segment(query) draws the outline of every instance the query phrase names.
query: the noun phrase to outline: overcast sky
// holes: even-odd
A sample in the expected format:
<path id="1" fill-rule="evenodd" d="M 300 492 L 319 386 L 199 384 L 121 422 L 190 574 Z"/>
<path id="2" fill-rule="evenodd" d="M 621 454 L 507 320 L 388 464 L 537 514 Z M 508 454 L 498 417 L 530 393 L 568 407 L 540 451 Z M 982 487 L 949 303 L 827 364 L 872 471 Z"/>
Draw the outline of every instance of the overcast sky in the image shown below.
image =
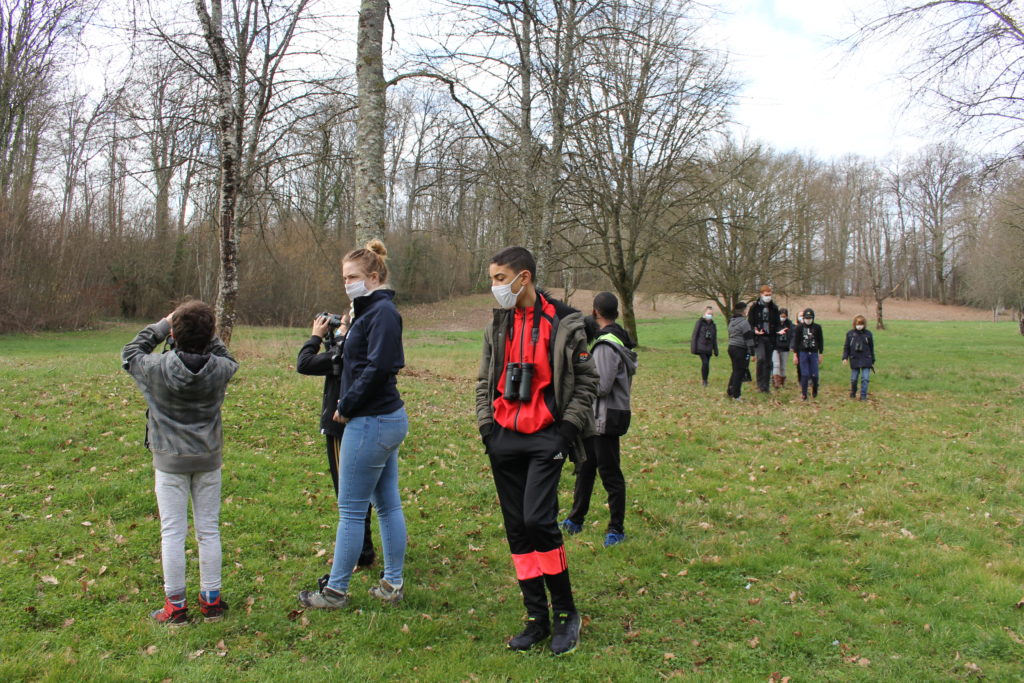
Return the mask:
<path id="1" fill-rule="evenodd" d="M 928 129 L 928 119 L 922 110 L 903 111 L 909 96 L 905 85 L 894 77 L 910 45 L 874 45 L 852 56 L 836 44 L 836 39 L 850 35 L 856 29 L 851 17 L 855 11 L 866 16 L 878 5 L 871 0 L 719 0 L 714 4 L 724 12 L 720 23 L 706 30 L 707 40 L 731 53 L 731 63 L 737 76 L 744 84 L 735 113 L 738 130 L 757 140 L 763 140 L 782 151 L 793 150 L 811 152 L 823 159 L 851 153 L 880 158 L 893 151 L 911 152 L 940 134 Z"/>

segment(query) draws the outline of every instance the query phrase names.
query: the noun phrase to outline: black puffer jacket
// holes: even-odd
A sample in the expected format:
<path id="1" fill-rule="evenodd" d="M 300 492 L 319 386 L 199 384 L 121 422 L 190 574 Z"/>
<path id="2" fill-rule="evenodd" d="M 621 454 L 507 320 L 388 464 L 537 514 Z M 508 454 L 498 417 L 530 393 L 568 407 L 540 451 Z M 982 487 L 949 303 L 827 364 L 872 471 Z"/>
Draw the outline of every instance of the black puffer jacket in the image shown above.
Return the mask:
<path id="1" fill-rule="evenodd" d="M 843 351 L 843 360 L 849 360 L 850 368 L 855 369 L 870 368 L 874 366 L 875 358 L 872 333 L 868 330 L 861 330 L 851 329 L 846 334 Z"/>

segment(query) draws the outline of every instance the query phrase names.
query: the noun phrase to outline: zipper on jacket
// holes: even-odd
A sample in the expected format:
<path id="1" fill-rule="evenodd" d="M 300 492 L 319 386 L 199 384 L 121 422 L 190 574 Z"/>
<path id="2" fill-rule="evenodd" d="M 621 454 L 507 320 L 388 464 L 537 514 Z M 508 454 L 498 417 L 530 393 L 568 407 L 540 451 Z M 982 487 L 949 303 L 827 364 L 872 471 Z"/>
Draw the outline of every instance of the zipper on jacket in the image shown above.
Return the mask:
<path id="1" fill-rule="evenodd" d="M 526 309 L 523 309 L 523 323 L 522 328 L 520 331 L 520 358 L 519 362 L 522 363 L 524 359 L 524 343 L 525 331 L 527 327 L 526 322 Z M 518 432 L 518 419 L 522 406 L 522 402 L 517 400 L 517 407 L 513 422 L 513 430 Z M 513 331 L 515 326 L 515 320 L 513 320 Z"/>

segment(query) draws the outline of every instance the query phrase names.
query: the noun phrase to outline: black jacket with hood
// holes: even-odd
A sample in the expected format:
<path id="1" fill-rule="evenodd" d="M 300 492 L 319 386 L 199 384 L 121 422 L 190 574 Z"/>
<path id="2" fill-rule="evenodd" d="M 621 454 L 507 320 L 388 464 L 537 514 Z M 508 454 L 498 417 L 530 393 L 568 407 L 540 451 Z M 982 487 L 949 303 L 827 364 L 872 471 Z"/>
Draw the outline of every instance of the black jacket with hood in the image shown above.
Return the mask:
<path id="1" fill-rule="evenodd" d="M 691 353 L 695 355 L 719 355 L 717 340 L 717 329 L 713 320 L 707 320 L 702 316 L 695 324 L 691 338 Z"/>

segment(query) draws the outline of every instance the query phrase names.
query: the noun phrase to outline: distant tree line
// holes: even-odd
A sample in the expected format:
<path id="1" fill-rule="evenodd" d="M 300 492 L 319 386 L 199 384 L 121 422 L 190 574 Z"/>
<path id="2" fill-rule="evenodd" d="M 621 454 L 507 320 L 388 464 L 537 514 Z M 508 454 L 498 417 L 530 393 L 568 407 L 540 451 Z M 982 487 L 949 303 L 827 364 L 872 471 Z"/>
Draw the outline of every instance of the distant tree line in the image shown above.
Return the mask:
<path id="1" fill-rule="evenodd" d="M 486 260 L 502 245 L 523 244 L 538 253 L 542 286 L 613 289 L 623 299 L 625 324 L 634 330 L 633 301 L 639 292 L 671 292 L 713 299 L 724 311 L 768 281 L 782 292 L 870 298 L 880 323 L 889 297 L 920 297 L 1019 310 L 1024 306 L 1024 166 L 1015 160 L 977 158 L 950 143 L 938 142 L 906 158 L 821 160 L 729 138 L 726 126 L 737 89 L 724 56 L 701 45 L 697 29 L 710 10 L 686 0 L 454 0 L 438 6 L 431 40 L 403 43 L 403 26 L 385 39 L 402 58 L 385 75 L 383 193 L 355 182 L 357 149 L 368 137 L 360 135 L 355 66 L 330 52 L 342 28 L 354 29 L 354 18 L 327 16 L 325 6 L 309 0 L 242 0 L 222 8 L 219 0 L 195 0 L 188 12 L 139 0 L 125 16 L 104 17 L 128 57 L 103 89 L 78 87 L 83 34 L 97 15 L 89 0 L 0 0 L 0 331 L 80 327 L 104 317 L 154 318 L 185 293 L 215 301 L 226 287 L 238 287 L 231 316 L 252 324 L 305 324 L 316 311 L 344 305 L 339 257 L 370 233 L 384 237 L 393 256 L 395 286 L 404 302 L 430 301 L 486 289 Z M 359 210 L 368 192 L 384 212 L 383 225 Z M 224 280 L 224 254 L 236 248 L 234 284 Z"/>

